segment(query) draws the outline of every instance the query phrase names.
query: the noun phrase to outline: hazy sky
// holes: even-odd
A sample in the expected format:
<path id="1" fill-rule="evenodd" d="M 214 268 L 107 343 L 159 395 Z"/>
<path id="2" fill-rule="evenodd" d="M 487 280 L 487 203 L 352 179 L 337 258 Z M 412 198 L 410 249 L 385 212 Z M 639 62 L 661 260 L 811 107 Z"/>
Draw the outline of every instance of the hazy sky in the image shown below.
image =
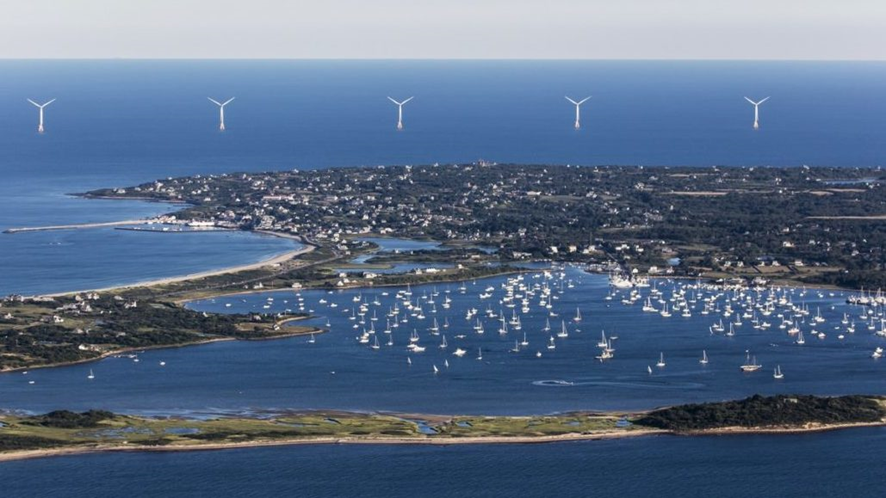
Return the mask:
<path id="1" fill-rule="evenodd" d="M 551 58 L 614 59 L 886 59 L 886 1 L 880 0 L 477 0 L 90 0 L 0 0 L 0 58 Z"/>

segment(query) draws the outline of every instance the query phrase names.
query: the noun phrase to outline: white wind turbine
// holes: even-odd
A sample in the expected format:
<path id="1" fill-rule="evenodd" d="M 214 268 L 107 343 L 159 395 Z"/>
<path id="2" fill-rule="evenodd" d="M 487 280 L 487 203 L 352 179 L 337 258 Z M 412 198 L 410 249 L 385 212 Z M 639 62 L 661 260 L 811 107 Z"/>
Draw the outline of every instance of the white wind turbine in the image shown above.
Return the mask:
<path id="1" fill-rule="evenodd" d="M 386 97 L 391 101 L 398 106 L 398 118 L 397 129 L 402 131 L 403 127 L 402 119 L 403 117 L 403 106 L 415 97 L 410 97 L 403 101 L 399 102 L 390 97 Z"/>
<path id="2" fill-rule="evenodd" d="M 755 107 L 754 116 L 754 120 L 753 129 L 759 129 L 759 106 L 771 97 L 767 97 L 757 102 L 755 102 L 747 97 L 743 97 Z"/>
<path id="3" fill-rule="evenodd" d="M 225 131 L 224 116 L 224 107 L 235 99 L 234 96 L 223 103 L 221 103 L 211 98 L 207 98 L 218 106 L 219 106 L 220 114 L 220 120 L 219 131 Z"/>
<path id="4" fill-rule="evenodd" d="M 39 109 L 39 114 L 38 133 L 44 133 L 44 108 L 54 102 L 57 99 L 53 99 L 41 105 L 37 103 L 30 99 L 27 99 L 28 101 Z"/>
<path id="5" fill-rule="evenodd" d="M 590 96 L 584 99 L 577 102 L 566 95 L 566 100 L 575 105 L 575 126 L 574 124 L 575 129 L 580 129 L 580 106 L 585 102 L 591 98 Z"/>

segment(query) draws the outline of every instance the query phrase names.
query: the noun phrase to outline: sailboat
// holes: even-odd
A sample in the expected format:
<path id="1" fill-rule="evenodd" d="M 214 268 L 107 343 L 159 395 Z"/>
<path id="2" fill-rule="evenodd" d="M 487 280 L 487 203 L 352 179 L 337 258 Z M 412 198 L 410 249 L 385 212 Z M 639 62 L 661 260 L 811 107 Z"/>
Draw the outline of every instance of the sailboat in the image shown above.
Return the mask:
<path id="1" fill-rule="evenodd" d="M 747 354 L 746 363 L 740 366 L 740 369 L 744 372 L 752 372 L 760 369 L 763 365 L 758 364 L 755 356 L 751 357 L 749 351 Z"/>
<path id="2" fill-rule="evenodd" d="M 412 364 L 411 358 L 409 357 L 407 357 L 407 362 L 410 367 Z"/>
<path id="3" fill-rule="evenodd" d="M 373 343 L 370 347 L 372 348 L 370 349 L 376 350 L 380 349 L 380 347 L 377 334 L 376 336 L 375 334 Z"/>
<path id="4" fill-rule="evenodd" d="M 799 331 L 798 334 L 796 341 L 795 340 L 796 344 L 801 345 L 805 344 L 805 339 L 804 339 L 802 331 Z"/>
<path id="5" fill-rule="evenodd" d="M 775 370 L 773 376 L 776 379 L 782 379 L 785 377 L 784 376 L 780 369 L 780 365 L 778 365 Z"/>
<path id="6" fill-rule="evenodd" d="M 576 315 L 573 319 L 573 321 L 577 323 L 580 322 L 581 322 L 582 318 L 580 312 L 580 310 L 577 306 L 576 311 Z"/>
<path id="7" fill-rule="evenodd" d="M 529 345 L 525 331 L 523 335 L 523 341 L 519 344 L 524 347 L 525 347 Z"/>
<path id="8" fill-rule="evenodd" d="M 701 359 L 700 358 L 699 363 L 703 365 L 707 365 L 709 362 L 707 355 L 705 350 L 703 350 L 703 355 Z"/>
<path id="9" fill-rule="evenodd" d="M 310 336 L 309 340 L 307 342 L 311 344 L 315 343 L 316 341 L 314 334 L 315 333 L 311 333 Z"/>
<path id="10" fill-rule="evenodd" d="M 652 368 L 650 367 L 652 366 L 647 366 L 647 371 L 650 376 L 653 372 Z"/>
<path id="11" fill-rule="evenodd" d="M 656 365 L 659 368 L 663 368 L 667 365 L 666 364 L 664 360 L 663 353 L 664 352 L 660 353 L 660 358 Z"/>
<path id="12" fill-rule="evenodd" d="M 446 336 L 444 335 L 443 335 L 441 343 L 439 346 L 442 349 L 444 349 L 448 347 L 448 344 L 446 340 Z"/>
<path id="13" fill-rule="evenodd" d="M 90 381 L 91 380 L 95 378 L 95 376 L 92 370 L 90 369 L 89 373 L 87 377 Z"/>
<path id="14" fill-rule="evenodd" d="M 608 344 L 605 334 L 605 331 L 601 331 L 601 341 L 597 343 L 597 347 L 601 348 L 605 348 L 609 345 Z"/>
<path id="15" fill-rule="evenodd" d="M 439 373 L 439 370 L 437 366 L 435 365 L 433 365 L 433 371 L 435 375 Z"/>
<path id="16" fill-rule="evenodd" d="M 482 352 L 482 348 L 478 348 L 478 355 L 476 359 L 478 360 L 482 360 L 483 359 Z"/>
<path id="17" fill-rule="evenodd" d="M 557 337 L 560 338 L 565 338 L 569 336 L 565 323 L 565 321 L 561 321 L 561 331 L 557 333 Z"/>
<path id="18" fill-rule="evenodd" d="M 548 349 L 552 350 L 556 348 L 555 341 L 553 336 L 551 336 L 550 339 L 548 346 L 547 344 L 547 349 Z"/>

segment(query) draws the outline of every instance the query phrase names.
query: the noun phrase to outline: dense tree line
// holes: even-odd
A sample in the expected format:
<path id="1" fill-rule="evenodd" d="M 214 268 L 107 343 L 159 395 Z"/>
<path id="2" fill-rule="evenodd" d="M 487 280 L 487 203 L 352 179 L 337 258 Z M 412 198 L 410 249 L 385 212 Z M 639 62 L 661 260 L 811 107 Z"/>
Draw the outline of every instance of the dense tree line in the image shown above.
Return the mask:
<path id="1" fill-rule="evenodd" d="M 756 395 L 743 400 L 711 403 L 683 405 L 654 411 L 634 421 L 635 424 L 676 431 L 683 431 L 713 429 L 729 427 L 798 427 L 809 423 L 830 424 L 868 422 L 878 422 L 886 416 L 886 411 L 878 401 L 869 397 L 855 395 L 835 397 L 823 397 L 804 395 L 781 395 L 767 397 Z"/>

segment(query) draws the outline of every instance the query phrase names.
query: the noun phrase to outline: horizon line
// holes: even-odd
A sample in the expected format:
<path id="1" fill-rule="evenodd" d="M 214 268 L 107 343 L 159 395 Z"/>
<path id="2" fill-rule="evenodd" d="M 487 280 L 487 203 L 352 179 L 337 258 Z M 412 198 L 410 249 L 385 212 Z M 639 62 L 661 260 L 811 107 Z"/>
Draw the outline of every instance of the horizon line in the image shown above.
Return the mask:
<path id="1" fill-rule="evenodd" d="M 405 61 L 422 62 L 549 62 L 841 62 L 854 63 L 865 62 L 869 63 L 886 62 L 886 58 L 878 59 L 826 59 L 804 58 L 641 58 L 560 58 L 482 57 L 477 58 L 465 57 L 430 57 L 426 58 L 410 57 L 288 57 L 107 57 L 0 57 L 0 62 L 27 61 L 293 61 L 366 62 L 392 62 Z"/>

